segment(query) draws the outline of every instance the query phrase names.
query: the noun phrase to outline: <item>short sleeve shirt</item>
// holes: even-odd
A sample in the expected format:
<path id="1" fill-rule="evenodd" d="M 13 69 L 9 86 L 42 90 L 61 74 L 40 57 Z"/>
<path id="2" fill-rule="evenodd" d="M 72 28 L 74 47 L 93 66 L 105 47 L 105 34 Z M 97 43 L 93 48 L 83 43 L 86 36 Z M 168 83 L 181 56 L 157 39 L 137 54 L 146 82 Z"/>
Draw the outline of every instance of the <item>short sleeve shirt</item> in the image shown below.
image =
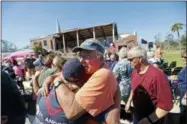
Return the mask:
<path id="1" fill-rule="evenodd" d="M 163 72 L 156 68 L 151 65 L 150 65 L 146 73 L 142 74 L 140 74 L 135 71 L 132 74 L 132 76 L 131 87 L 134 92 L 135 90 L 139 85 L 143 86 L 148 93 L 152 101 L 152 102 L 155 106 L 165 110 L 169 110 L 173 107 L 171 89 L 168 81 L 166 77 Z"/>
<path id="2" fill-rule="evenodd" d="M 58 70 L 57 68 L 52 68 L 54 69 L 47 69 L 45 70 L 39 75 L 38 82 L 40 89 L 42 86 L 42 85 L 47 77 L 51 75 L 56 74 Z"/>
<path id="3" fill-rule="evenodd" d="M 118 62 L 115 66 L 113 70 L 114 74 L 115 74 L 120 87 L 121 95 L 123 97 L 128 97 L 130 93 L 130 81 L 132 70 L 130 63 L 127 59 L 123 59 L 119 61 Z"/>
<path id="4" fill-rule="evenodd" d="M 125 59 L 118 61 L 118 62 L 115 66 L 113 70 L 113 71 L 115 74 L 119 82 L 118 83 L 122 82 L 126 82 L 129 83 L 129 80 L 131 76 L 132 69 L 130 65 L 130 62 L 126 59 Z"/>
<path id="5" fill-rule="evenodd" d="M 89 79 L 83 86 L 75 95 L 75 98 L 78 103 L 90 114 L 95 117 L 96 116 L 101 113 L 108 108 L 114 104 L 114 96 L 117 89 L 117 82 L 114 74 L 105 66 L 104 66 L 94 73 Z"/>

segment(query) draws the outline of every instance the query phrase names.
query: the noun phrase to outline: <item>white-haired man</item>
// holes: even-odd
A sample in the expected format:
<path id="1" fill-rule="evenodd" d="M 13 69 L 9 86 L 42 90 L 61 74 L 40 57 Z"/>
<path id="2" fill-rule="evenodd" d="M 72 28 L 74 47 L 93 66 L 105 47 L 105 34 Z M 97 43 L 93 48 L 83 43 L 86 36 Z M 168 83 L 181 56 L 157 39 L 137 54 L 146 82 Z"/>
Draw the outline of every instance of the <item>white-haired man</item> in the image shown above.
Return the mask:
<path id="1" fill-rule="evenodd" d="M 126 111 L 128 111 L 130 107 L 131 102 L 133 103 L 133 107 L 134 123 L 143 124 L 162 124 L 163 118 L 172 108 L 173 107 L 171 91 L 168 80 L 167 79 L 163 72 L 156 68 L 151 65 L 148 64 L 146 51 L 142 48 L 138 46 L 131 48 L 128 54 L 128 59 L 131 63 L 131 64 L 135 69 L 132 74 L 131 79 L 131 94 L 128 100 L 126 107 Z"/>
<path id="2" fill-rule="evenodd" d="M 83 115 L 83 114 L 88 113 L 94 117 L 97 121 L 101 122 L 105 121 L 108 123 L 115 124 L 119 124 L 120 116 L 120 90 L 119 90 L 115 76 L 110 69 L 107 68 L 104 63 L 104 59 L 103 55 L 105 50 L 101 43 L 97 40 L 93 39 L 89 39 L 85 41 L 78 47 L 73 48 L 73 52 L 78 52 L 80 60 L 85 69 L 87 75 L 91 75 L 90 76 L 86 83 L 75 93 L 70 90 L 63 82 L 60 82 L 56 87 L 57 97 L 59 97 L 59 102 L 61 106 L 63 106 L 64 113 L 65 113 L 68 119 L 73 120 L 71 119 L 76 119 Z M 47 95 L 48 91 L 49 84 L 45 84 L 45 91 Z M 88 124 L 92 124 L 90 121 Z M 109 113 L 107 112 L 110 111 Z"/>

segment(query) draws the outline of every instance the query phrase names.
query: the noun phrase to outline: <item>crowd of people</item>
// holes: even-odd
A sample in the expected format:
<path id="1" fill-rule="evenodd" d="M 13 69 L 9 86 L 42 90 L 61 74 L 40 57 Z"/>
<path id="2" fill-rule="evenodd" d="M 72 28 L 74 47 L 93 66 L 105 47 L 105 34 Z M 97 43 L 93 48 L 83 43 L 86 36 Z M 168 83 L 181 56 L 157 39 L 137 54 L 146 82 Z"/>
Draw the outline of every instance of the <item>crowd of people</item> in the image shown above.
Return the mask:
<path id="1" fill-rule="evenodd" d="M 41 53 L 36 59 L 30 56 L 24 58 L 19 62 L 15 59 L 9 60 L 2 64 L 1 76 L 2 90 L 2 109 L 1 118 L 2 124 L 25 124 L 26 117 L 29 118 L 30 123 L 35 124 L 117 124 L 124 123 L 120 120 L 126 120 L 127 123 L 140 124 L 166 124 L 167 115 L 174 106 L 171 85 L 171 81 L 159 67 L 159 65 L 164 59 L 159 46 L 155 52 L 147 51 L 139 46 L 135 46 L 130 49 L 123 47 L 116 53 L 109 53 L 103 45 L 97 39 L 87 39 L 79 46 L 72 49 L 72 56 L 66 56 L 60 55 L 50 52 Z M 187 94 L 186 89 L 187 84 L 186 79 L 186 64 L 178 74 L 177 83 L 179 91 L 181 114 L 183 116 L 186 111 L 186 102 L 185 102 Z M 26 90 L 23 84 L 23 80 L 31 80 L 32 91 L 30 97 L 26 97 Z M 187 56 L 186 51 L 182 53 L 182 59 L 186 62 Z M 179 123 L 181 124 L 186 123 L 184 116 Z"/>

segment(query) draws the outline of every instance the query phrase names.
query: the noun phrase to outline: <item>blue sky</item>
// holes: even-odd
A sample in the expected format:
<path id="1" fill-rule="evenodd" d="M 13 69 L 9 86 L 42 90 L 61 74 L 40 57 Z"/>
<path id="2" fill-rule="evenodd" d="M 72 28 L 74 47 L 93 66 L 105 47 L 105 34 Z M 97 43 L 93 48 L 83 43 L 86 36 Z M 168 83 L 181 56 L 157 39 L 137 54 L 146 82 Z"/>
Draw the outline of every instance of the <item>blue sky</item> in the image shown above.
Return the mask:
<path id="1" fill-rule="evenodd" d="M 30 44 L 29 39 L 50 34 L 56 32 L 56 19 L 58 18 L 61 28 L 61 30 L 65 30 L 75 28 L 81 28 L 89 26 L 99 25 L 105 23 L 116 22 L 118 27 L 118 34 L 138 32 L 138 39 L 143 38 L 149 41 L 154 41 L 154 35 L 160 33 L 161 38 L 163 38 L 169 33 L 171 33 L 170 28 L 172 24 L 177 22 L 186 23 L 186 2 L 2 2 L 2 39 L 7 40 L 16 44 L 18 48 L 20 48 L 26 45 Z M 185 29 L 180 33 L 183 33 L 187 30 Z"/>

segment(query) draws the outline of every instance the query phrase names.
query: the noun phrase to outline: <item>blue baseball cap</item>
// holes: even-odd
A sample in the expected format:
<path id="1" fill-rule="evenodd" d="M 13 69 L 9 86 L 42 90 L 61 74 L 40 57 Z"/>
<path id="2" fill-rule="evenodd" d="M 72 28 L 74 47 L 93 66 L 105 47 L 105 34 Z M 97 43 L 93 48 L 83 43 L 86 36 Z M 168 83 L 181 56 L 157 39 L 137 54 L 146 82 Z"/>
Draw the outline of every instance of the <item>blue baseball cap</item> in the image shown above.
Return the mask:
<path id="1" fill-rule="evenodd" d="M 78 81 L 82 81 L 85 74 L 85 70 L 84 66 L 83 66 L 78 58 L 70 58 L 72 59 L 68 59 L 65 63 L 62 68 L 62 73 L 65 79 L 69 81 L 68 79 L 73 77 L 74 78 Z"/>
<path id="2" fill-rule="evenodd" d="M 101 43 L 101 42 L 95 39 L 89 39 L 85 40 L 82 44 L 81 42 L 81 45 L 72 49 L 72 52 L 77 52 L 83 50 L 91 50 L 91 51 L 95 50 L 102 53 L 103 55 L 105 51 L 105 48 L 104 47 Z"/>

